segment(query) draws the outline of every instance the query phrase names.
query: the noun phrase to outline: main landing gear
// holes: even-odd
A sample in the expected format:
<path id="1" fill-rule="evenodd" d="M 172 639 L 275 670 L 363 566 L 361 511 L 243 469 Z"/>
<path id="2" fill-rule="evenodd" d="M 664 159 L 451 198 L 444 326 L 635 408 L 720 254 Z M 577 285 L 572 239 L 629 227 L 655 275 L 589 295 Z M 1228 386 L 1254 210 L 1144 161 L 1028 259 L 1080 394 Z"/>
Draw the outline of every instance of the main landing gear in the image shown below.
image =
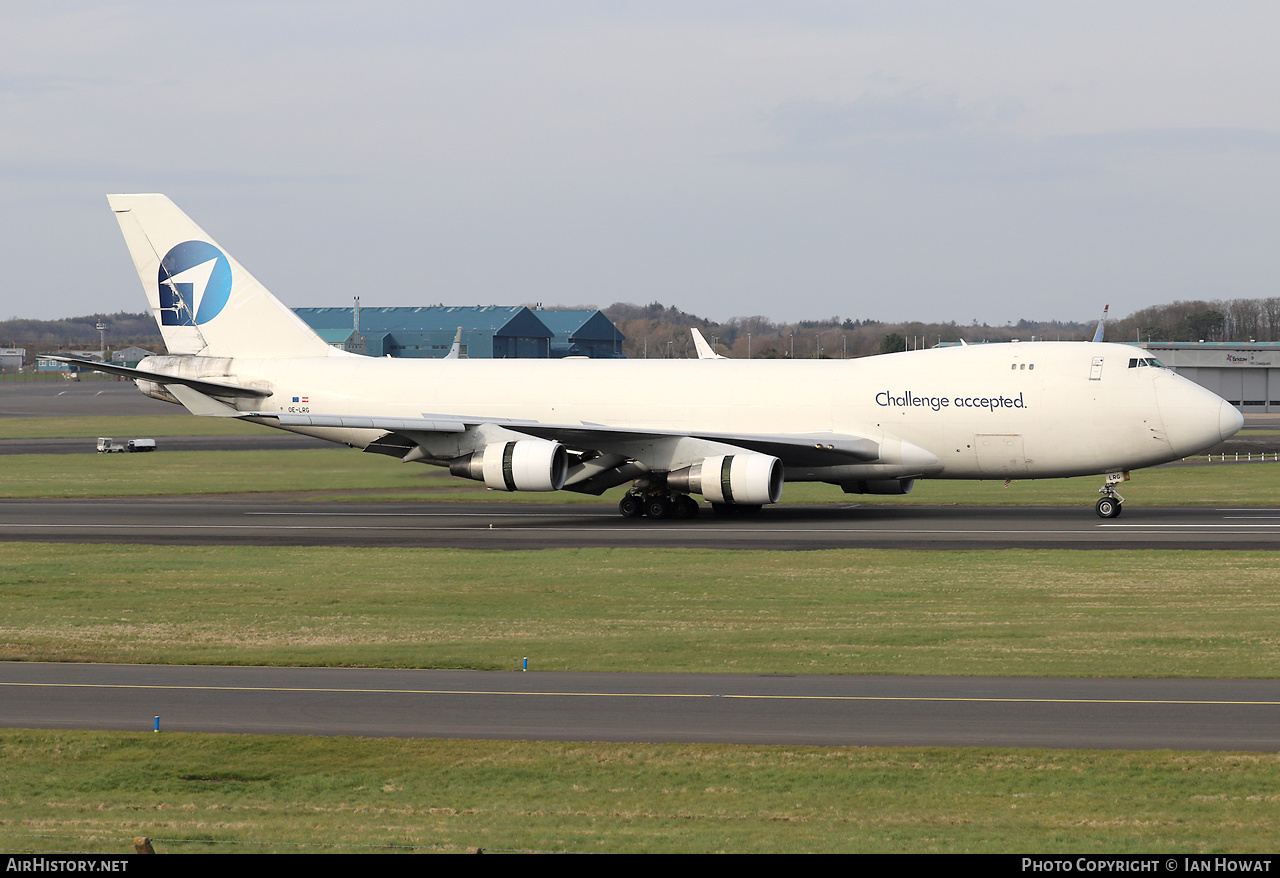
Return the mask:
<path id="1" fill-rule="evenodd" d="M 1122 513 L 1124 498 L 1116 492 L 1116 486 L 1121 482 L 1128 480 L 1129 476 L 1128 471 L 1120 473 L 1107 473 L 1105 485 L 1098 491 L 1103 495 L 1096 503 L 1096 510 L 1098 515 L 1103 518 L 1116 518 Z"/>
<path id="2" fill-rule="evenodd" d="M 655 520 L 676 519 L 691 519 L 699 513 L 700 505 L 687 494 L 649 494 L 633 491 L 627 493 L 619 503 L 619 513 L 627 518 L 648 517 Z"/>

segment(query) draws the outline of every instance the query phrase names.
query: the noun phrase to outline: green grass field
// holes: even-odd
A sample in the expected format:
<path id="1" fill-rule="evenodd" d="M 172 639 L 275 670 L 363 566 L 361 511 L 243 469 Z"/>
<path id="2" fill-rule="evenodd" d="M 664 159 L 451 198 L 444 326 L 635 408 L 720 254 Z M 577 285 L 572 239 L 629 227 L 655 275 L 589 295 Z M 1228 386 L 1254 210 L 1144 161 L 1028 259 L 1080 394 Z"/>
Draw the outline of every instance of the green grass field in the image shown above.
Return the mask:
<path id="1" fill-rule="evenodd" d="M 82 438 L 91 441 L 85 451 L 94 452 L 93 440 L 100 436 L 123 438 L 193 436 L 249 435 L 279 432 L 268 427 L 231 418 L 199 418 L 180 412 L 174 414 L 104 417 L 13 417 L 0 419 L 0 439 Z"/>
<path id="2" fill-rule="evenodd" d="M 1280 815 L 1280 758 L 1277 754 L 769 747 L 700 745 L 590 744 L 24 731 L 0 731 L 0 842 L 7 851 L 131 853 L 133 836 L 150 836 L 158 853 L 459 852 L 463 851 L 816 853 L 831 852 L 1032 852 L 1041 854 L 1273 852 Z"/>
<path id="3" fill-rule="evenodd" d="M 1275 620 L 1280 614 L 1280 573 L 1270 552 L 996 550 L 948 552 L 853 550 L 789 553 L 697 550 L 567 549 L 496 553 L 462 550 L 257 547 L 76 546 L 0 543 L 0 660 L 515 669 L 526 655 L 535 670 L 860 674 L 994 674 L 1079 676 L 1272 677 L 1280 666 Z"/>
<path id="4" fill-rule="evenodd" d="M 482 483 L 454 477 L 440 467 L 401 463 L 389 457 L 342 448 L 281 451 L 226 451 L 192 452 L 164 451 L 152 453 L 99 455 L 88 447 L 83 455 L 0 455 L 0 498 L 63 498 L 293 492 L 320 499 L 479 501 L 510 503 L 596 503 L 613 506 L 626 489 L 620 487 L 600 497 L 565 492 L 511 494 L 487 490 Z M 1001 481 L 920 481 L 909 496 L 845 495 L 838 486 L 812 483 L 788 483 L 784 489 L 782 504 L 888 505 L 1058 505 L 1088 507 L 1097 499 L 1102 477 L 1017 481 L 1005 487 Z M 1262 506 L 1280 504 L 1280 463 L 1216 463 L 1173 465 L 1138 471 L 1119 489 L 1130 503 L 1148 505 Z"/>

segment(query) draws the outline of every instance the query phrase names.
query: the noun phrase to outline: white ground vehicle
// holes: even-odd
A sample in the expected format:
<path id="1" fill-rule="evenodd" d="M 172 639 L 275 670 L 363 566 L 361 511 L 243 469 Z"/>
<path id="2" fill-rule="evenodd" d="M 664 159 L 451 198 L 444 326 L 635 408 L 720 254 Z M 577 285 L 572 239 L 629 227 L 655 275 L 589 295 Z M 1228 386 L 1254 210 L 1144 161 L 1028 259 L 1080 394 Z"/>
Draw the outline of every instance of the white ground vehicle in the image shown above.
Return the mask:
<path id="1" fill-rule="evenodd" d="M 156 450 L 156 443 L 154 439 L 131 439 L 124 443 L 116 442 L 112 437 L 98 437 L 97 451 L 101 453 L 136 452 L 147 452 Z"/>

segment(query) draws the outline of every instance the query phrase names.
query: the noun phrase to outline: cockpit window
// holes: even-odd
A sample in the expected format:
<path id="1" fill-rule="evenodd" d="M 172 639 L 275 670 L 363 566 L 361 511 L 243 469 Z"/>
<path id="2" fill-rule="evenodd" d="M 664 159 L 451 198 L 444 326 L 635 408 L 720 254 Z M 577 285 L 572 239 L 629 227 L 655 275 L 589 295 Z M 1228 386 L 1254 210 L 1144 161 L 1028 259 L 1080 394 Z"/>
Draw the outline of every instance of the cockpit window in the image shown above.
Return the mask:
<path id="1" fill-rule="evenodd" d="M 1148 357 L 1149 358 L 1131 358 L 1129 361 L 1129 368 L 1150 367 L 1169 368 L 1157 359 Z"/>

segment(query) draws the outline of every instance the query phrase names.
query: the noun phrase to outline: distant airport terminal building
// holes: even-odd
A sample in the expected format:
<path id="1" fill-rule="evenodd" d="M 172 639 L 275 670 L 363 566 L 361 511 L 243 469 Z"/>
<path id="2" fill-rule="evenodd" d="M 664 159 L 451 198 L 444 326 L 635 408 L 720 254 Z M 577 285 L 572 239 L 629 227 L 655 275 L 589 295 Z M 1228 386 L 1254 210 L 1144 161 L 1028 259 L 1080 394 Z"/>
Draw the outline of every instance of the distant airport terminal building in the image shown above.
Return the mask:
<path id="1" fill-rule="evenodd" d="M 8 348 L 0 348 L 0 370 L 16 372 L 21 370 L 25 359 L 26 352 L 25 348 L 20 348 L 10 347 Z"/>
<path id="2" fill-rule="evenodd" d="M 1212 391 L 1247 413 L 1280 411 L 1280 342 L 1149 342 L 1142 346 L 1164 364 L 1185 377 Z"/>
<path id="3" fill-rule="evenodd" d="M 330 345 L 372 357 L 437 358 L 447 356 L 461 327 L 462 355 L 471 358 L 561 358 L 575 356 L 598 358 L 621 358 L 624 337 L 604 314 L 597 310 L 535 310 L 522 306 L 361 307 L 350 307 L 298 308 L 293 311 Z"/>

